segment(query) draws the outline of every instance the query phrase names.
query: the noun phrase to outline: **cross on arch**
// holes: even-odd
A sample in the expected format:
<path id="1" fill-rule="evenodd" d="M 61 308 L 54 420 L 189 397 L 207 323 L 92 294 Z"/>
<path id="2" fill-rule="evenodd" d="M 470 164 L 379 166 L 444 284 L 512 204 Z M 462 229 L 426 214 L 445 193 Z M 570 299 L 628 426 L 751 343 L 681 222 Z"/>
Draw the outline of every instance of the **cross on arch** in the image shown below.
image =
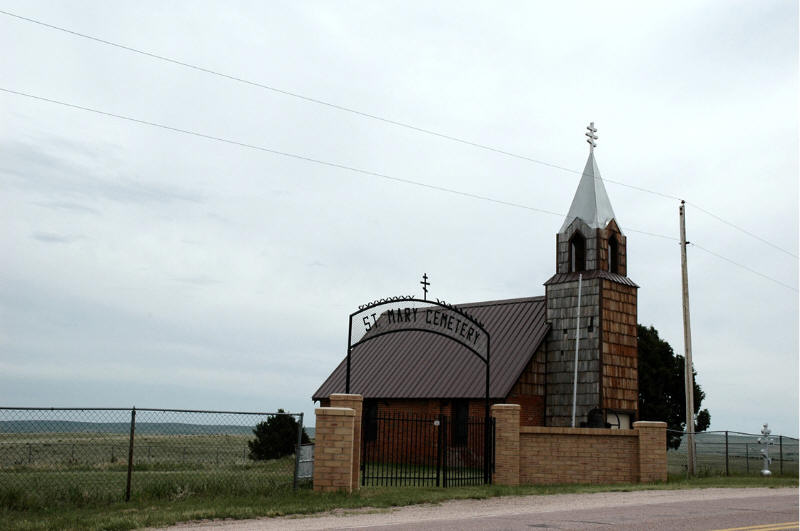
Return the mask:
<path id="1" fill-rule="evenodd" d="M 427 300 L 428 285 L 429 287 L 430 283 L 428 282 L 428 278 L 426 273 L 423 274 L 423 280 L 419 283 L 424 286 L 423 287 L 424 295 L 424 300 Z"/>

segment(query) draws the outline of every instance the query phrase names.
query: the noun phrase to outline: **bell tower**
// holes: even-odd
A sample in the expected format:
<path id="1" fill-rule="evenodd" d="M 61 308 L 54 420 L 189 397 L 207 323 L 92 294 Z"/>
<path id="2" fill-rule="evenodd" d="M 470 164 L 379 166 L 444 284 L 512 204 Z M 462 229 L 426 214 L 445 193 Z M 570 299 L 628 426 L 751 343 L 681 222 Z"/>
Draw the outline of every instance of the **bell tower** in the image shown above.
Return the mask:
<path id="1" fill-rule="evenodd" d="M 627 240 L 617 222 L 594 156 L 598 131 L 591 122 L 586 134 L 590 152 L 569 211 L 556 237 L 556 274 L 545 283 L 547 318 L 551 325 L 547 341 L 545 409 L 545 424 L 549 426 L 570 426 L 572 421 L 576 342 L 578 350 L 575 426 L 630 428 L 638 416 L 637 285 L 627 277 Z"/>

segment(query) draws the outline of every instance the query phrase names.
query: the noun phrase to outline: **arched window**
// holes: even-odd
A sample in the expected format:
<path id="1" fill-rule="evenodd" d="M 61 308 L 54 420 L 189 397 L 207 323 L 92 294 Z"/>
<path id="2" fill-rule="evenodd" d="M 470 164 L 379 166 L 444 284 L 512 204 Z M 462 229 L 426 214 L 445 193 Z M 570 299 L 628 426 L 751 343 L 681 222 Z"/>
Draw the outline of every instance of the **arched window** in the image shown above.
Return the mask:
<path id="1" fill-rule="evenodd" d="M 580 233 L 576 233 L 570 240 L 570 272 L 580 272 L 585 270 L 585 238 Z"/>
<path id="2" fill-rule="evenodd" d="M 609 239 L 608 252 L 608 270 L 613 273 L 619 273 L 618 262 L 618 246 L 617 242 L 616 237 L 612 235 Z"/>

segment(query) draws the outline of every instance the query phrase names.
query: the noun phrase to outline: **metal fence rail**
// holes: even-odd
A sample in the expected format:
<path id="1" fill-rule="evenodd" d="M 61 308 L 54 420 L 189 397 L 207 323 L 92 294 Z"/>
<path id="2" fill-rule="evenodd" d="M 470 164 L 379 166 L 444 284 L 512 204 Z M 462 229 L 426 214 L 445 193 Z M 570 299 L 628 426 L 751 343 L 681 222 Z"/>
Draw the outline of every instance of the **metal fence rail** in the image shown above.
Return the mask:
<path id="1" fill-rule="evenodd" d="M 118 501 L 132 496 L 176 499 L 197 493 L 239 494 L 272 492 L 276 489 L 290 489 L 297 486 L 296 447 L 299 443 L 304 414 L 163 409 L 81 408 L 18 408 L 0 407 L 0 496 L 34 496 L 67 501 Z M 248 442 L 255 439 L 254 430 L 259 423 L 270 422 L 279 417 L 291 417 L 288 455 L 265 460 L 251 452 Z"/>
<path id="2" fill-rule="evenodd" d="M 757 441 L 763 435 L 729 431 L 695 432 L 694 437 L 696 453 L 696 472 L 697 476 L 734 475 L 759 475 L 763 467 L 760 451 L 762 445 Z M 770 469 L 773 475 L 798 476 L 798 439 L 780 435 L 773 435 L 774 445 L 769 447 L 769 454 L 772 459 Z M 674 475 L 687 474 L 687 437 L 685 432 L 667 430 L 669 439 L 680 441 L 677 449 L 669 447 L 667 453 L 669 473 Z"/>

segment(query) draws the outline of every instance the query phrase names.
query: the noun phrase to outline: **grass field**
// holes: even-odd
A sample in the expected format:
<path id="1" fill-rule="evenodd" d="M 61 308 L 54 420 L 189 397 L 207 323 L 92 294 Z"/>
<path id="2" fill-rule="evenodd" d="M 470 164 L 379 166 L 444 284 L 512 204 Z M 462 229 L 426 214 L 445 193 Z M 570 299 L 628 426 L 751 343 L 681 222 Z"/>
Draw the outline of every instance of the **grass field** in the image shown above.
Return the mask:
<path id="1" fill-rule="evenodd" d="M 129 435 L 121 433 L 68 433 L 30 433 L 0 434 L 0 506 L 19 509 L 109 503 L 124 500 L 126 490 Z M 248 458 L 247 435 L 218 434 L 214 435 L 139 435 L 135 439 L 131 497 L 139 500 L 174 499 L 195 495 L 266 495 L 282 489 L 291 489 L 294 475 L 294 456 L 268 461 L 255 461 Z"/>

